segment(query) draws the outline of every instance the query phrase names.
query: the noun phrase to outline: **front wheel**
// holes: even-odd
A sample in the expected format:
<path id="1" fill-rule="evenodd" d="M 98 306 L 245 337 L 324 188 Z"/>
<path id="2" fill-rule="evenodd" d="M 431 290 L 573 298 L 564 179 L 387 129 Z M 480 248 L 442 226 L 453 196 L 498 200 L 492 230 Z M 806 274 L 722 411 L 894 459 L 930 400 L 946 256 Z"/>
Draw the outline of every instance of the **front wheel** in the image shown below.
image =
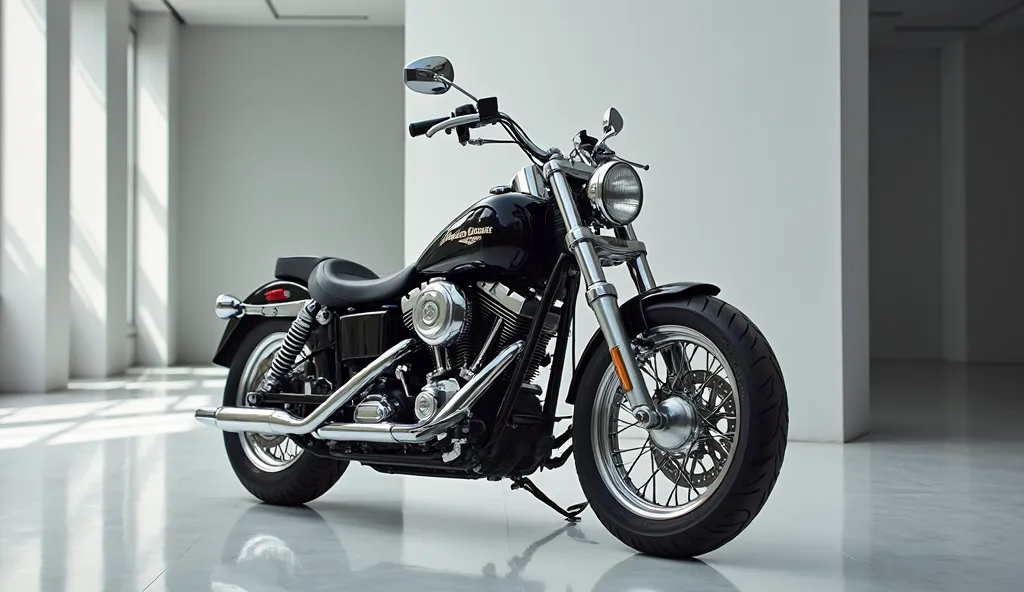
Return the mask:
<path id="1" fill-rule="evenodd" d="M 613 535 L 636 550 L 653 555 L 674 558 L 694 557 L 710 552 L 734 538 L 753 520 L 768 498 L 781 469 L 787 440 L 788 420 L 787 395 L 783 377 L 774 353 L 757 327 L 736 308 L 714 297 L 696 296 L 685 300 L 658 303 L 645 308 L 648 330 L 635 339 L 637 357 L 653 398 L 667 418 L 667 426 L 649 432 L 636 424 L 606 348 L 601 347 L 583 370 L 576 400 L 576 466 L 581 485 L 597 517 Z"/>

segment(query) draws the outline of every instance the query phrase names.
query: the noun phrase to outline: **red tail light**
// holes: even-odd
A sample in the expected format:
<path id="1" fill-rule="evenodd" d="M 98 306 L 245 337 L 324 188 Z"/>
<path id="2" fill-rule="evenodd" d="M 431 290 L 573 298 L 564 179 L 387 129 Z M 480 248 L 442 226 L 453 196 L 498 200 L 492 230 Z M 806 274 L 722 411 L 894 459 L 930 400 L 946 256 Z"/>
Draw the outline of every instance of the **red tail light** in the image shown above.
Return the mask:
<path id="1" fill-rule="evenodd" d="M 270 290 L 264 293 L 265 298 L 269 302 L 277 302 L 286 300 L 290 296 L 290 292 L 287 290 L 282 288 Z"/>

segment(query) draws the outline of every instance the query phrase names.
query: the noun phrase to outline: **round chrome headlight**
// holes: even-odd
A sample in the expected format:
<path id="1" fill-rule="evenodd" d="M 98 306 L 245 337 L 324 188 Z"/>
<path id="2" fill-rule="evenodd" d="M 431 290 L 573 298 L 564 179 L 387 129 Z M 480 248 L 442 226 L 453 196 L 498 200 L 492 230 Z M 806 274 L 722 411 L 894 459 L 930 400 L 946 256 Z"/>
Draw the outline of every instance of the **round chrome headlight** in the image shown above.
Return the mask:
<path id="1" fill-rule="evenodd" d="M 587 185 L 587 195 L 603 222 L 616 226 L 623 226 L 631 223 L 637 218 L 641 210 L 643 201 L 643 190 L 639 175 L 635 169 L 628 164 L 620 162 L 609 162 L 600 166 L 592 176 Z"/>

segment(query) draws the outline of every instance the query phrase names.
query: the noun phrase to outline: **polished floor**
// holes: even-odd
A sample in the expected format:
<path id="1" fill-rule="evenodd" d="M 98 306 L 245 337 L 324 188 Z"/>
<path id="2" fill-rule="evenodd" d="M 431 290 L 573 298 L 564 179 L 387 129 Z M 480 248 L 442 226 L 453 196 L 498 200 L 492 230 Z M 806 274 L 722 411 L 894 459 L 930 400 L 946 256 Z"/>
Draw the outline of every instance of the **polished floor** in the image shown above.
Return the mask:
<path id="1" fill-rule="evenodd" d="M 696 562 L 671 562 L 636 555 L 607 534 L 588 510 L 581 525 L 570 527 L 523 491 L 509 491 L 507 483 L 449 481 L 387 476 L 354 465 L 331 492 L 305 509 L 281 509 L 258 504 L 237 484 L 223 454 L 220 432 L 196 425 L 190 411 L 217 399 L 224 375 L 217 369 L 177 369 L 139 373 L 123 380 L 72 384 L 71 393 L 0 397 L 0 591 L 174 591 L 389 590 L 606 592 L 617 591 L 1005 591 L 1024 590 L 1024 369 L 1011 367 L 878 366 L 873 369 L 875 429 L 870 437 L 848 446 L 792 443 L 775 493 L 755 523 L 734 542 Z M 535 479 L 556 498 L 570 504 L 582 498 L 571 466 Z"/>

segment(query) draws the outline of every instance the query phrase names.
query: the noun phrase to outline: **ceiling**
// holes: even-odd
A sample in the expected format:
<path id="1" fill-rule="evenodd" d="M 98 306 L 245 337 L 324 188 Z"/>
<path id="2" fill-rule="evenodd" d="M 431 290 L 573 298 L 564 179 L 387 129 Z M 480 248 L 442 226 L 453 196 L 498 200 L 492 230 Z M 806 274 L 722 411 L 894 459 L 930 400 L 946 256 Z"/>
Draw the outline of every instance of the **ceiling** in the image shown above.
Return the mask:
<path id="1" fill-rule="evenodd" d="M 871 15 L 870 19 L 871 45 L 878 47 L 940 47 L 967 36 L 1017 32 L 1024 32 L 1024 0 L 870 0 Z"/>
<path id="2" fill-rule="evenodd" d="M 133 6 L 139 11 L 175 11 L 188 25 L 247 25 L 251 26 L 268 25 L 367 26 L 401 26 L 404 21 L 404 0 L 131 0 Z"/>
<path id="3" fill-rule="evenodd" d="M 869 0 L 871 9 L 870 26 L 872 47 L 940 47 L 965 36 L 1024 31 L 1024 0 Z M 401 26 L 404 22 L 404 0 L 131 0 L 136 9 L 144 11 L 174 11 L 189 25 L 302 25 L 337 26 Z"/>

